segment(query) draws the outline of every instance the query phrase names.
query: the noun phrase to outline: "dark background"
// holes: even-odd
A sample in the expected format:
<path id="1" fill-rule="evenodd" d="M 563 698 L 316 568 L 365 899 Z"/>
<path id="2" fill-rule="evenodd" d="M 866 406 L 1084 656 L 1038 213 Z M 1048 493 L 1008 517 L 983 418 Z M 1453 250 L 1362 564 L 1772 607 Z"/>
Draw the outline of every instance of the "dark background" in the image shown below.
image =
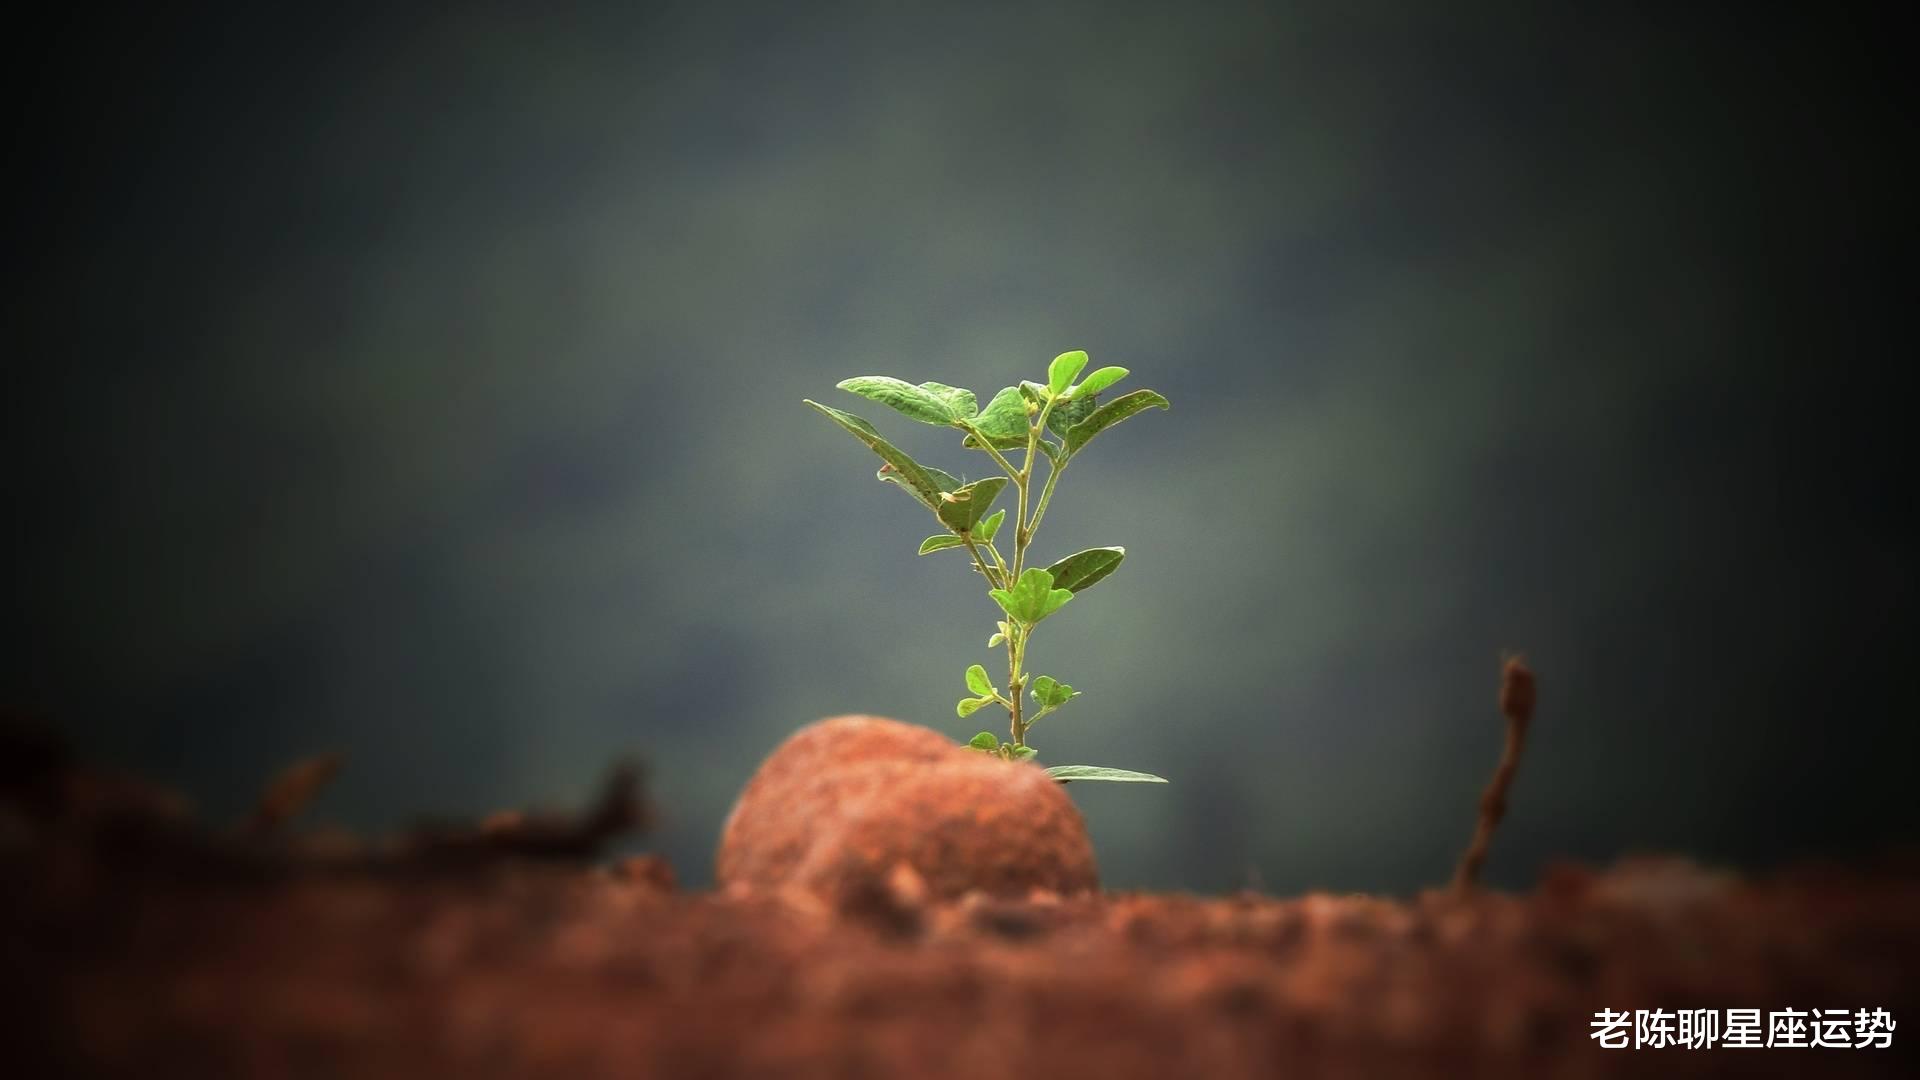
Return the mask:
<path id="1" fill-rule="evenodd" d="M 723 813 L 761 755 L 800 723 L 835 712 L 878 711 L 970 735 L 951 710 L 995 616 L 956 556 L 914 557 L 931 522 L 873 475 L 872 455 L 799 404 L 807 396 L 863 412 L 925 461 L 981 475 L 952 439 L 832 389 L 843 376 L 878 372 L 995 390 L 1080 347 L 1175 402 L 1108 434 L 1062 484 L 1040 552 L 1126 544 L 1121 574 L 1047 625 L 1034 661 L 1088 692 L 1036 734 L 1047 759 L 1145 767 L 1174 779 L 1168 788 L 1075 786 L 1113 887 L 1409 890 L 1446 877 L 1502 738 L 1492 699 L 1502 650 L 1524 650 L 1540 674 L 1543 705 L 1490 876 L 1522 885 L 1549 859 L 1667 848 L 1757 868 L 1812 854 L 1867 854 L 1916 839 L 1904 734 L 1914 574 L 1906 405 L 1889 372 L 1909 355 L 1911 178 L 1891 166 L 1913 131 L 1893 32 L 1836 7 L 1788 17 L 1459 5 L 1317 3 L 1293 6 L 672 5 L 417 14 L 213 12 L 80 16 L 10 35 L 5 404 L 8 602 L 0 700 L 51 721 L 87 753 L 176 783 L 215 819 L 237 814 L 276 767 L 323 748 L 350 761 L 313 816 L 359 828 L 581 798 L 616 754 L 645 755 L 668 819 L 650 842 L 702 884 Z"/>

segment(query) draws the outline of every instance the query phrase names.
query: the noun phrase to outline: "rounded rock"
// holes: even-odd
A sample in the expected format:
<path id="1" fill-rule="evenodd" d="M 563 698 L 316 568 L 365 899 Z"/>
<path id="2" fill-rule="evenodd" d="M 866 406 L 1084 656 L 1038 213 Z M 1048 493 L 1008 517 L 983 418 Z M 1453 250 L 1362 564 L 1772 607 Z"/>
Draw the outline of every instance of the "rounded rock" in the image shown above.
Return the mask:
<path id="1" fill-rule="evenodd" d="M 719 887 L 801 887 L 828 898 L 880 884 L 902 864 L 921 877 L 932 900 L 952 899 L 976 889 L 997 896 L 1023 896 L 1038 888 L 1069 896 L 1098 888 L 1097 872 L 1084 823 L 1064 789 L 1035 765 L 1009 762 L 955 745 L 931 730 L 875 717 L 835 717 L 800 730 L 769 757 L 742 793 L 725 826 L 715 868 Z"/>

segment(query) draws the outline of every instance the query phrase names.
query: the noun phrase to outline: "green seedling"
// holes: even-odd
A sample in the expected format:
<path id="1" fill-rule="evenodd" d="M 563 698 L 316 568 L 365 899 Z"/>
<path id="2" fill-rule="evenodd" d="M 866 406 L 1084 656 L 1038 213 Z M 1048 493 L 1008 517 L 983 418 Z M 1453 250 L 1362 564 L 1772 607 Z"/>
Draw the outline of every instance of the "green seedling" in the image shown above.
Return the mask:
<path id="1" fill-rule="evenodd" d="M 1004 474 L 968 482 L 912 459 L 860 417 L 809 400 L 805 401 L 875 452 L 883 460 L 877 479 L 896 485 L 931 512 L 944 530 L 920 543 L 919 555 L 964 549 L 1001 614 L 987 647 L 1006 647 L 1008 673 L 1005 690 L 995 687 L 984 665 L 973 664 L 964 672 L 968 694 L 955 707 L 962 718 L 996 703 L 1008 710 L 1010 739 L 1004 741 L 989 730 L 974 735 L 967 745 L 1013 762 L 1036 756 L 1027 736 L 1034 725 L 1081 694 L 1074 687 L 1048 675 L 1030 675 L 1025 667 L 1037 626 L 1117 569 L 1126 552 L 1120 546 L 1080 550 L 1047 566 L 1029 565 L 1031 547 L 1060 477 L 1097 434 L 1149 408 L 1169 408 L 1167 398 L 1151 390 L 1135 390 L 1101 402 L 1098 395 L 1128 375 L 1127 368 L 1103 367 L 1080 378 L 1089 360 L 1085 351 L 1072 351 L 1053 359 L 1045 383 L 1026 382 L 1002 389 L 981 409 L 973 392 L 935 382 L 913 384 L 887 376 L 862 376 L 840 382 L 838 387 L 886 405 L 916 421 L 962 432 L 962 446 L 986 453 Z M 1087 765 L 1060 765 L 1046 770 L 1059 781 L 1167 782 L 1149 773 Z M 1008 509 L 991 510 L 996 500 L 1009 485 L 1015 490 L 1012 529 L 1003 529 Z M 1047 475 L 1034 496 L 1035 464 L 1045 459 Z M 1010 556 L 1003 556 L 998 544 L 1010 536 Z M 1007 454 L 1025 454 L 1017 468 Z"/>

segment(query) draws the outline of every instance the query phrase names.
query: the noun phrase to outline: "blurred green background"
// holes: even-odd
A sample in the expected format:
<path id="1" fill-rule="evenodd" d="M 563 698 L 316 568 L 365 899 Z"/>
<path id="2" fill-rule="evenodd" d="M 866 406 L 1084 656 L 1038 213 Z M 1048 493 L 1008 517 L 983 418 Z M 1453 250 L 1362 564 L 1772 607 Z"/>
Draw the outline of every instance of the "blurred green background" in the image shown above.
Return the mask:
<path id="1" fill-rule="evenodd" d="M 238 814 L 268 774 L 301 753 L 341 750 L 349 765 L 312 816 L 369 829 L 511 805 L 579 802 L 616 754 L 642 754 L 667 817 L 647 845 L 704 884 L 722 816 L 761 756 L 806 720 L 862 710 L 972 734 L 951 710 L 995 616 L 957 556 L 915 557 L 925 511 L 872 478 L 876 459 L 799 402 L 807 396 L 864 414 L 924 461 L 978 477 L 986 459 L 832 386 L 864 372 L 997 390 L 1077 347 L 1174 401 L 1105 435 L 1064 480 L 1040 553 L 1122 543 L 1127 565 L 1045 627 L 1033 661 L 1087 692 L 1037 733 L 1048 760 L 1151 768 L 1169 787 L 1076 786 L 1110 887 L 1407 890 L 1446 878 L 1502 739 L 1493 697 L 1502 650 L 1525 650 L 1542 683 L 1537 731 L 1489 872 L 1520 885 L 1548 859 L 1670 848 L 1753 866 L 1912 841 L 1911 763 L 1884 743 L 1904 678 L 1914 582 L 1903 416 L 1880 373 L 1879 307 L 1899 294 L 1889 160 L 1899 133 L 1883 36 L 1839 13 L 1783 19 L 1398 3 L 1139 7 L 832 4 L 469 7 L 456 14 L 204 12 L 68 24 L 14 48 L 8 330 L 9 636 L 1 699 L 50 719 L 87 752 L 179 784 L 210 815 Z"/>

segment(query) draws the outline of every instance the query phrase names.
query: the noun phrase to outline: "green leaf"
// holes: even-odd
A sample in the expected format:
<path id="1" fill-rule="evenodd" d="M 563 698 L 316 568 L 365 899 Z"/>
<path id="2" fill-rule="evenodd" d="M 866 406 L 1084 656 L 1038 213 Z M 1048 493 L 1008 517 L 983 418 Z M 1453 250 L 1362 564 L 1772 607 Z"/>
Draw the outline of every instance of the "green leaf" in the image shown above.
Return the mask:
<path id="1" fill-rule="evenodd" d="M 977 663 L 969 667 L 965 673 L 965 680 L 968 687 L 975 695 L 989 696 L 993 693 L 994 689 L 985 668 Z"/>
<path id="2" fill-rule="evenodd" d="M 990 597 L 995 600 L 1010 617 L 1018 619 L 1019 615 L 1014 604 L 1012 593 L 1003 589 L 992 589 L 988 591 Z"/>
<path id="3" fill-rule="evenodd" d="M 970 697 L 961 699 L 956 706 L 957 715 L 964 718 L 970 715 L 994 700 L 990 695 L 980 697 Z"/>
<path id="4" fill-rule="evenodd" d="M 1074 595 L 1071 591 L 1062 589 L 1051 589 L 1048 593 L 1038 616 L 1030 622 L 1036 623 L 1055 612 L 1072 599 Z"/>
<path id="5" fill-rule="evenodd" d="M 1012 590 L 1000 589 L 990 590 L 989 595 L 1016 621 L 1030 626 L 1037 623 L 1063 606 L 1074 597 L 1069 590 L 1052 588 L 1052 574 L 1038 568 L 1028 568 L 1020 577 Z"/>
<path id="6" fill-rule="evenodd" d="M 1080 695 L 1070 685 L 1061 683 L 1049 676 L 1042 675 L 1034 679 L 1031 692 L 1033 697 L 1045 708 L 1055 708 Z"/>
<path id="7" fill-rule="evenodd" d="M 964 539 L 948 533 L 929 537 L 923 541 L 917 553 L 921 556 L 942 550 L 964 546 Z"/>
<path id="8" fill-rule="evenodd" d="M 1055 586 L 1077 593 L 1086 589 L 1107 577 L 1118 567 L 1125 555 L 1124 547 L 1103 547 L 1080 551 L 1058 561 L 1048 568 Z"/>
<path id="9" fill-rule="evenodd" d="M 1009 481 L 1005 476 L 991 476 L 965 485 L 950 491 L 950 495 L 941 498 L 937 514 L 941 521 L 956 533 L 967 533 L 985 515 L 1000 492 Z"/>
<path id="10" fill-rule="evenodd" d="M 953 475 L 935 467 L 922 465 L 921 469 L 934 486 L 936 491 L 951 491 L 961 486 L 961 481 Z M 912 487 L 902 479 L 902 475 L 889 464 L 883 464 L 876 474 L 876 479 L 887 483 L 891 483 L 918 499 L 917 495 Z"/>
<path id="11" fill-rule="evenodd" d="M 971 390 L 949 386 L 941 383 L 929 381 L 919 385 L 919 389 L 929 393 L 949 407 L 957 419 L 973 417 L 978 410 L 975 395 Z"/>
<path id="12" fill-rule="evenodd" d="M 1062 401 L 1056 401 L 1047 418 L 1047 429 L 1062 439 L 1066 438 L 1071 428 L 1092 414 L 1097 406 L 1097 400 L 1094 394 L 1077 395 Z"/>
<path id="13" fill-rule="evenodd" d="M 972 422 L 974 428 L 987 437 L 996 449 L 1011 449 L 1024 447 L 1029 426 L 1023 397 L 1018 387 L 1008 387 L 999 391 Z M 963 445 L 975 445 L 970 435 Z"/>
<path id="14" fill-rule="evenodd" d="M 939 491 L 952 489 L 939 486 L 944 481 L 953 481 L 952 477 L 937 470 L 929 470 L 888 442 L 866 421 L 854 415 L 805 399 L 806 404 L 826 415 L 842 428 L 865 444 L 886 462 L 882 478 L 899 484 L 937 515 L 940 508 Z"/>
<path id="15" fill-rule="evenodd" d="M 933 501 L 921 498 L 918 489 L 909 482 L 909 474 L 895 467 L 890 459 L 875 475 L 882 481 L 896 484 L 934 511 L 936 517 L 957 534 L 972 527 L 1009 481 L 1006 477 L 996 476 L 965 484 L 951 474 L 932 466 L 919 466 L 921 477 L 935 489 Z M 949 544 L 929 548 L 931 539 L 922 545 L 921 555 L 955 545 Z M 952 500 L 942 497 L 942 493 L 953 496 Z"/>
<path id="16" fill-rule="evenodd" d="M 1013 748 L 1012 755 L 1014 760 L 1025 760 L 1035 756 L 1038 752 L 1031 746 L 1024 745 Z"/>
<path id="17" fill-rule="evenodd" d="M 1006 510 L 1003 508 L 979 522 L 973 529 L 973 533 L 976 539 L 983 543 L 991 543 L 1006 515 Z"/>
<path id="18" fill-rule="evenodd" d="M 1038 384 L 1024 383 L 1019 387 L 1009 387 L 1000 391 L 973 423 L 987 438 L 988 443 L 995 449 L 1002 451 L 1022 450 L 1026 448 L 1030 425 L 1025 403 L 1030 397 L 1038 403 L 1037 394 L 1045 389 Z M 1062 457 L 1059 445 L 1042 438 L 1037 443 L 1039 450 L 1057 465 Z M 1055 415 L 1048 415 L 1048 428 L 1064 439 L 1067 428 L 1060 427 Z M 970 434 L 961 443 L 968 448 L 979 448 L 980 442 Z"/>
<path id="19" fill-rule="evenodd" d="M 917 421 L 938 426 L 949 426 L 960 418 L 954 388 L 934 383 L 940 392 L 887 376 L 861 376 L 841 381 L 836 387 L 882 403 Z M 971 392 L 958 390 L 970 399 Z M 971 417 L 970 407 L 965 415 Z"/>
<path id="20" fill-rule="evenodd" d="M 1084 396 L 1095 395 L 1116 383 L 1130 373 L 1125 367 L 1110 366 L 1098 369 L 1090 374 L 1077 386 L 1071 389 L 1073 400 L 1077 400 Z"/>
<path id="21" fill-rule="evenodd" d="M 1142 389 L 1130 392 L 1101 405 L 1090 415 L 1070 429 L 1065 438 L 1064 452 L 1069 456 L 1078 453 L 1096 434 L 1150 407 L 1170 408 L 1170 404 L 1165 397 L 1154 391 Z"/>
<path id="22" fill-rule="evenodd" d="M 1166 779 L 1153 774 L 1129 770 L 1087 765 L 1062 765 L 1050 767 L 1046 770 L 1048 775 L 1063 783 L 1074 781 L 1094 781 L 1168 783 Z"/>
<path id="23" fill-rule="evenodd" d="M 991 635 L 987 643 L 987 648 L 995 648 L 1002 644 L 1006 639 L 1004 633 L 998 632 Z"/>
<path id="24" fill-rule="evenodd" d="M 1090 360 L 1085 350 L 1076 350 L 1060 354 L 1051 362 L 1048 372 L 1048 388 L 1052 395 L 1057 396 L 1065 393 Z"/>
<path id="25" fill-rule="evenodd" d="M 990 751 L 996 750 L 999 744 L 999 740 L 991 731 L 981 731 L 970 740 L 968 745 L 975 749 Z"/>

